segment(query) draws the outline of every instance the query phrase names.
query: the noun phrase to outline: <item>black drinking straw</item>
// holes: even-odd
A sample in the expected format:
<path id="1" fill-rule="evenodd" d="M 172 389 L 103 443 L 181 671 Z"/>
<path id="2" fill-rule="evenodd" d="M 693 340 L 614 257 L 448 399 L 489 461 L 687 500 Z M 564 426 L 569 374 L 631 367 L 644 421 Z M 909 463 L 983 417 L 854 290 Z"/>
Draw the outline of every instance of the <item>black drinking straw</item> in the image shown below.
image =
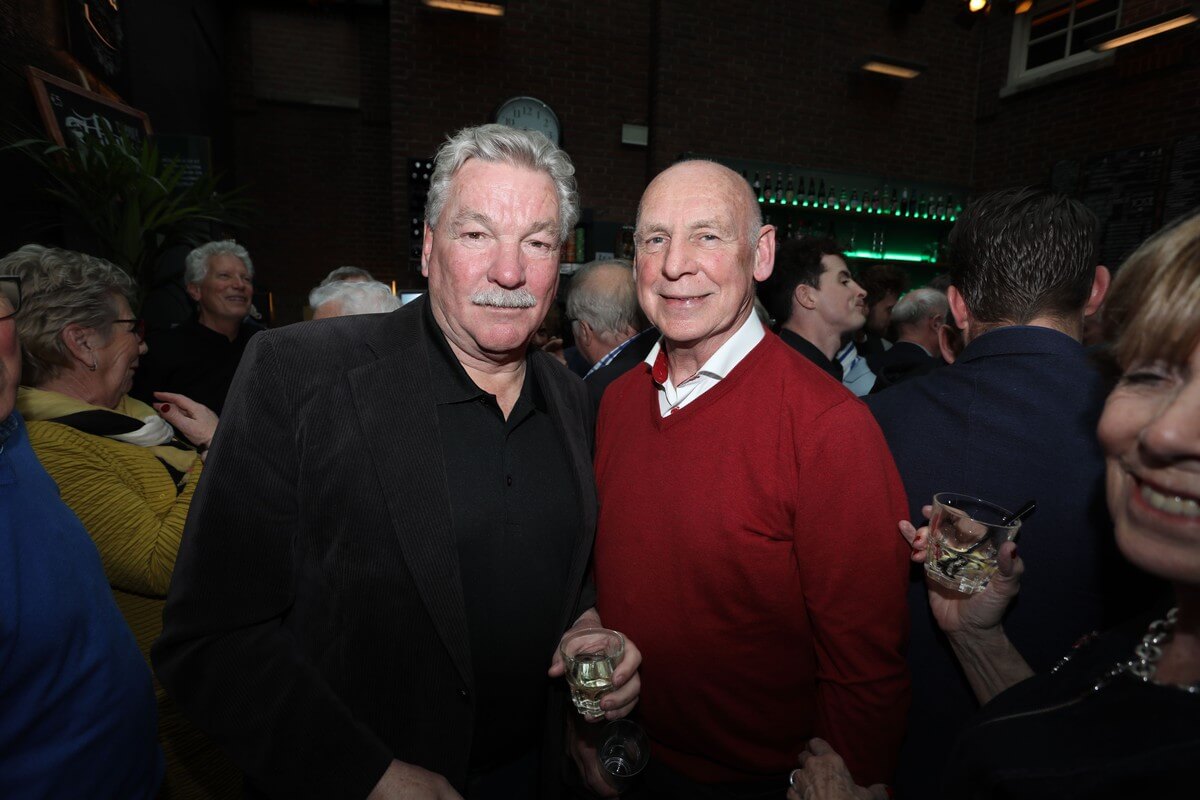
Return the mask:
<path id="1" fill-rule="evenodd" d="M 1011 515 L 1002 518 L 1000 524 L 1007 526 L 1023 520 L 1034 512 L 1037 506 L 1036 501 L 1031 499 L 1024 504 L 1018 511 Z"/>

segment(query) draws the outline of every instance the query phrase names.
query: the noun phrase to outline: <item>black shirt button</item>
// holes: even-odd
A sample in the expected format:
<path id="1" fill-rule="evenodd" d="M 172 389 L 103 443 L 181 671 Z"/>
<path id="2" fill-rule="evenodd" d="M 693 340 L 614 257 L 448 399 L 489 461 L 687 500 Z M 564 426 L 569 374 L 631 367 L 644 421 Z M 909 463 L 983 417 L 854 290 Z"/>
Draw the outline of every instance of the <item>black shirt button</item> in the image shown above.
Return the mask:
<path id="1" fill-rule="evenodd" d="M 506 478 L 506 482 L 507 486 L 511 487 L 512 485 L 512 476 L 507 474 Z"/>
<path id="2" fill-rule="evenodd" d="M 466 701 L 469 697 L 469 692 L 464 688 L 460 688 L 459 691 L 460 698 Z"/>

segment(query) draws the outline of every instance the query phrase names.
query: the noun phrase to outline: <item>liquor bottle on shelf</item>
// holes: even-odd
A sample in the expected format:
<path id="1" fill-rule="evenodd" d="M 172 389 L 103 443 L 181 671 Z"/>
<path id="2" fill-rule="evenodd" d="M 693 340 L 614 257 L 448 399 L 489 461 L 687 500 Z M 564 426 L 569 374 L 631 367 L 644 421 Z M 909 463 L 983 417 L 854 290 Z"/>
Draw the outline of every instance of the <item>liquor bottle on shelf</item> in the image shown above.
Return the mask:
<path id="1" fill-rule="evenodd" d="M 766 176 L 763 193 L 763 196 L 769 204 L 775 204 L 775 199 L 774 192 L 772 184 L 770 171 L 768 171 Z M 762 202 L 762 198 L 760 198 L 760 202 Z"/>
<path id="2" fill-rule="evenodd" d="M 818 205 L 823 208 L 827 207 L 828 196 L 824 180 L 821 178 L 819 192 L 817 196 L 817 200 L 814 206 Z"/>
<path id="3" fill-rule="evenodd" d="M 861 211 L 861 201 L 856 190 L 854 190 L 851 195 L 848 206 L 848 210 Z"/>
<path id="4" fill-rule="evenodd" d="M 784 187 L 782 177 L 782 173 L 778 172 L 776 176 L 775 191 L 774 197 L 776 202 L 781 205 L 785 203 L 784 196 Z"/>
<path id="5" fill-rule="evenodd" d="M 759 203 L 763 203 L 763 196 L 759 173 L 755 172 L 754 180 L 752 187 Z"/>
<path id="6" fill-rule="evenodd" d="M 901 190 L 900 201 L 900 208 L 899 215 L 906 217 L 910 217 L 910 207 L 908 191 L 908 187 L 906 186 Z"/>
<path id="7" fill-rule="evenodd" d="M 805 205 L 808 206 L 815 207 L 818 202 L 814 179 L 811 176 L 809 179 L 807 197 Z M 822 182 L 822 190 L 823 188 L 823 180 Z"/>
<path id="8" fill-rule="evenodd" d="M 898 192 L 893 189 L 888 201 L 890 205 L 890 213 L 894 216 L 900 216 L 900 202 Z"/>
<path id="9" fill-rule="evenodd" d="M 962 205 L 955 203 L 953 196 L 948 196 L 947 207 L 950 221 L 955 221 L 962 211 Z"/>
<path id="10" fill-rule="evenodd" d="M 784 197 L 787 204 L 794 205 L 795 203 L 795 186 L 792 174 L 789 173 Z"/>
<path id="11" fill-rule="evenodd" d="M 846 189 L 843 188 L 839 196 L 839 202 L 837 208 L 844 210 L 849 210 L 849 198 Z"/>
<path id="12" fill-rule="evenodd" d="M 927 219 L 929 215 L 928 201 L 925 194 L 921 193 L 919 196 L 917 207 L 917 215 L 923 219 Z"/>
<path id="13" fill-rule="evenodd" d="M 933 217 L 939 220 L 945 220 L 946 216 L 945 198 L 944 195 L 939 195 L 936 202 L 933 213 Z"/>

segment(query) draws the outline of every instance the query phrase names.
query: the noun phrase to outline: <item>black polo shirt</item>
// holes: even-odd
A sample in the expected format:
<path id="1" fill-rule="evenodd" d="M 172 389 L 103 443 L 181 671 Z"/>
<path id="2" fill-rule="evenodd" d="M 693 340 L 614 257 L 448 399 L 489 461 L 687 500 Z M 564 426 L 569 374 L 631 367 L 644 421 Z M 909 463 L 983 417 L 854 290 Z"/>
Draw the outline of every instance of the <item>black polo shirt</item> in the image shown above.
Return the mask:
<path id="1" fill-rule="evenodd" d="M 572 547 L 583 520 L 572 463 L 537 381 L 534 362 L 529 359 L 519 398 L 506 421 L 494 395 L 486 393 L 473 382 L 458 361 L 427 307 L 424 318 L 430 341 L 430 369 L 460 567 L 474 671 L 476 717 L 470 767 L 482 772 L 522 755 L 541 740 L 550 660 L 561 635 L 558 618 L 564 601 Z"/>
<path id="2" fill-rule="evenodd" d="M 147 354 L 141 358 L 131 394 L 147 403 L 155 401 L 153 391 L 166 391 L 182 394 L 220 414 L 228 391 L 249 339 L 262 328 L 243 322 L 235 339 L 231 341 L 224 335 L 202 324 L 194 317 L 169 330 L 147 333 Z"/>
<path id="3" fill-rule="evenodd" d="M 820 349 L 803 337 L 788 329 L 781 329 L 779 333 L 781 339 L 787 344 L 832 376 L 840 383 L 843 378 L 843 368 L 837 360 L 829 359 Z"/>

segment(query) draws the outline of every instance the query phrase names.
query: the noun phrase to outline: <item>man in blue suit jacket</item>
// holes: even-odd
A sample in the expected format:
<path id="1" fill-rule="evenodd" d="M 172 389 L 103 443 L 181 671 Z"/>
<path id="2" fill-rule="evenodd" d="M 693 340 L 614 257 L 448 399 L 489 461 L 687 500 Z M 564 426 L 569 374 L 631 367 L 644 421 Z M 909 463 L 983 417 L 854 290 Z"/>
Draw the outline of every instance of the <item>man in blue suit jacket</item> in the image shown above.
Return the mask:
<path id="1" fill-rule="evenodd" d="M 913 520 L 924 520 L 921 511 L 938 491 L 973 494 L 1013 510 L 1035 498 L 1038 510 L 1022 527 L 1017 541 L 1027 567 L 1020 594 L 1004 622 L 1014 643 L 1036 671 L 1048 669 L 1081 636 L 1100 627 L 1105 610 L 1101 594 L 1113 556 L 1111 526 L 1104 504 L 1102 455 L 1094 433 L 1106 392 L 1103 379 L 1092 367 L 1079 340 L 1084 316 L 1102 303 L 1109 281 L 1109 270 L 1097 264 L 1097 219 L 1079 202 L 1037 189 L 1004 190 L 983 196 L 964 213 L 950 233 L 950 309 L 967 345 L 953 365 L 905 382 L 867 399 L 894 454 L 907 490 Z M 896 785 L 901 797 L 937 797 L 940 775 L 937 753 L 949 742 L 977 706 L 947 642 L 930 615 L 924 575 L 915 569 L 909 595 L 913 623 L 910 653 L 914 691 L 910 724 Z"/>

